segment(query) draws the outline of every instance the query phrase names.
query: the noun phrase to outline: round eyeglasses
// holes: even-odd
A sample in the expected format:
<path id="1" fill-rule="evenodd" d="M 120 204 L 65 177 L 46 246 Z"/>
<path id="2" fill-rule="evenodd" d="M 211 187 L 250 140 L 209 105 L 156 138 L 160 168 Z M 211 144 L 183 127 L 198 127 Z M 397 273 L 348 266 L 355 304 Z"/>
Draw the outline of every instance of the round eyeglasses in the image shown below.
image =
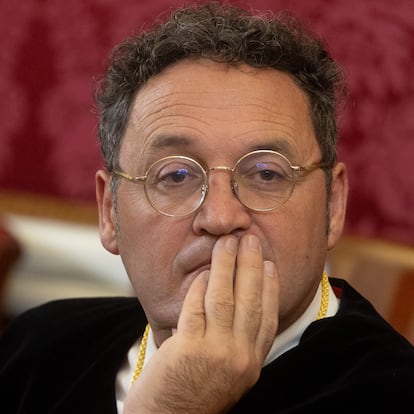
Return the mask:
<path id="1" fill-rule="evenodd" d="M 214 171 L 222 171 L 231 173 L 231 187 L 234 194 L 245 207 L 257 212 L 265 212 L 274 210 L 283 205 L 289 198 L 293 192 L 298 174 L 302 176 L 320 168 L 325 168 L 324 163 L 315 163 L 308 166 L 294 166 L 283 154 L 270 150 L 257 150 L 244 155 L 235 163 L 234 167 L 218 166 L 206 169 L 198 162 L 190 157 L 177 155 L 164 157 L 152 164 L 143 176 L 131 176 L 121 171 L 117 171 L 113 173 L 134 183 L 144 183 L 145 194 L 151 206 L 163 215 L 174 217 L 186 216 L 196 211 L 203 203 L 207 195 L 209 187 L 208 180 L 209 174 Z"/>

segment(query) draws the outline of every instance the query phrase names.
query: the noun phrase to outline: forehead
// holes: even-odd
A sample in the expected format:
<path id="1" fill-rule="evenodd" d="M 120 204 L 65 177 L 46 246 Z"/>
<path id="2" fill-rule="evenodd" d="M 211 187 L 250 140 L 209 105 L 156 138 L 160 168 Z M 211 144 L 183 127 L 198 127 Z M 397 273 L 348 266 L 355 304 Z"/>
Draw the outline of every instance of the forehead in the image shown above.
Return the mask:
<path id="1" fill-rule="evenodd" d="M 154 157 L 186 152 L 211 152 L 215 154 L 223 152 L 240 156 L 242 152 L 260 148 L 269 148 L 279 150 L 292 157 L 301 152 L 313 152 L 317 144 L 311 123 L 307 96 L 294 82 L 289 75 L 272 69 L 256 69 L 246 65 L 237 67 L 205 60 L 199 61 L 183 61 L 170 67 L 151 79 L 137 94 L 133 103 L 121 150 L 121 159 Z"/>

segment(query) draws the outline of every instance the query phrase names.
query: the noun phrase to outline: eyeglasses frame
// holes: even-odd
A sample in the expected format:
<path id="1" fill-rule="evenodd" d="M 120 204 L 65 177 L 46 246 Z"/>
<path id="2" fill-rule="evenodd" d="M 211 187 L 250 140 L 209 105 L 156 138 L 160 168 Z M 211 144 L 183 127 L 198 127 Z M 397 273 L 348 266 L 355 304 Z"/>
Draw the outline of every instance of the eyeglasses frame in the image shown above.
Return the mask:
<path id="1" fill-rule="evenodd" d="M 182 155 L 172 155 L 160 158 L 149 166 L 144 175 L 140 176 L 133 176 L 126 173 L 121 170 L 112 171 L 114 175 L 121 177 L 135 184 L 142 182 L 144 183 L 144 189 L 147 200 L 156 211 L 165 216 L 172 217 L 184 217 L 193 213 L 199 209 L 204 202 L 209 189 L 208 178 L 210 171 L 221 171 L 230 172 L 232 177 L 231 184 L 232 191 L 241 204 L 250 210 L 256 212 L 267 212 L 276 210 L 286 203 L 290 198 L 294 190 L 296 183 L 296 174 L 301 174 L 305 176 L 318 169 L 325 169 L 329 166 L 323 162 L 316 162 L 306 166 L 293 165 L 287 157 L 278 151 L 270 150 L 254 150 L 245 154 L 237 160 L 233 167 L 223 166 L 217 166 L 206 169 L 203 165 L 196 160 L 190 157 Z M 237 191 L 238 184 L 233 178 L 234 173 L 238 166 L 243 160 L 251 155 L 262 153 L 277 155 L 284 159 L 288 164 L 292 172 L 292 183 L 291 190 L 285 201 L 276 207 L 261 209 L 252 208 L 246 205 L 239 197 Z M 201 189 L 202 193 L 199 202 L 190 212 L 183 214 L 173 214 L 164 212 L 154 205 L 147 193 L 147 186 L 145 185 L 149 172 L 154 165 L 160 162 L 169 159 L 180 159 L 189 161 L 199 166 L 203 173 L 204 183 Z"/>

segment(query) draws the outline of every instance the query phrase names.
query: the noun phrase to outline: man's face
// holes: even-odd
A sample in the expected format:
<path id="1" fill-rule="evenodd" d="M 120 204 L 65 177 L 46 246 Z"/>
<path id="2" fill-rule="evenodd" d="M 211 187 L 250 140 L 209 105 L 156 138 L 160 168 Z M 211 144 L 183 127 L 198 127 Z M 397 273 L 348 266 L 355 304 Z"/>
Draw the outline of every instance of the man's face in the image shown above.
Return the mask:
<path id="1" fill-rule="evenodd" d="M 298 180 L 290 199 L 281 207 L 271 212 L 261 213 L 250 211 L 239 202 L 232 192 L 229 173 L 217 170 L 209 176 L 209 192 L 201 208 L 191 215 L 179 218 L 164 216 L 151 207 L 145 196 L 143 183 L 135 184 L 123 179 L 119 182 L 116 213 L 112 205 L 109 184 L 110 177 L 101 172 L 97 176 L 98 203 L 101 211 L 101 238 L 105 247 L 113 253 L 120 254 L 138 298 L 142 304 L 153 329 L 169 331 L 176 326 L 184 297 L 194 277 L 210 265 L 212 248 L 218 237 L 227 234 L 242 235 L 246 233 L 254 234 L 261 240 L 264 258 L 275 262 L 280 280 L 280 330 L 284 329 L 301 315 L 313 297 L 322 273 L 327 250 L 333 246 L 342 230 L 346 195 L 346 174 L 343 166 L 339 164 L 334 171 L 333 191 L 331 199 L 327 200 L 325 173 L 319 169 Z M 149 166 L 160 158 L 171 155 L 183 155 L 194 158 L 207 168 L 218 166 L 232 167 L 241 156 L 255 149 L 273 149 L 282 153 L 295 165 L 306 166 L 321 160 L 321 153 L 313 129 L 306 95 L 287 74 L 272 69 L 256 69 L 246 66 L 236 68 L 206 60 L 196 61 L 183 61 L 168 68 L 148 81 L 135 98 L 120 152 L 120 168 L 131 176 L 144 175 Z M 117 219 L 119 232 L 114 231 Z"/>

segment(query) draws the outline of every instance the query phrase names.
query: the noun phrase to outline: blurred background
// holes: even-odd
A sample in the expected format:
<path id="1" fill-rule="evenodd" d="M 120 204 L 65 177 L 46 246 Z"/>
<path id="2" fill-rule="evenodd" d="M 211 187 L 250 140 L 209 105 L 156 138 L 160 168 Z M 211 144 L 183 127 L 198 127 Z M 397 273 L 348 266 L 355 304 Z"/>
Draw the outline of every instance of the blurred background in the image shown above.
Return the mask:
<path id="1" fill-rule="evenodd" d="M 101 246 L 97 229 L 97 210 L 95 206 L 94 172 L 102 166 L 96 134 L 96 116 L 93 109 L 94 80 L 103 72 L 108 55 L 115 44 L 183 1 L 161 0 L 144 1 L 130 0 L 76 0 L 66 1 L 28 0 L 17 2 L 3 0 L 0 4 L 0 315 L 3 325 L 25 309 L 52 299 L 71 296 L 130 295 L 131 291 L 119 257 L 110 255 Z M 346 229 L 343 240 L 330 256 L 328 266 L 332 275 L 347 278 L 370 299 L 383 316 L 414 344 L 414 82 L 412 76 L 414 61 L 414 8 L 411 0 L 311 0 L 243 0 L 229 3 L 260 10 L 289 10 L 325 39 L 332 54 L 344 66 L 350 91 L 349 101 L 340 114 L 341 139 L 340 158 L 348 164 L 351 188 Z"/>

